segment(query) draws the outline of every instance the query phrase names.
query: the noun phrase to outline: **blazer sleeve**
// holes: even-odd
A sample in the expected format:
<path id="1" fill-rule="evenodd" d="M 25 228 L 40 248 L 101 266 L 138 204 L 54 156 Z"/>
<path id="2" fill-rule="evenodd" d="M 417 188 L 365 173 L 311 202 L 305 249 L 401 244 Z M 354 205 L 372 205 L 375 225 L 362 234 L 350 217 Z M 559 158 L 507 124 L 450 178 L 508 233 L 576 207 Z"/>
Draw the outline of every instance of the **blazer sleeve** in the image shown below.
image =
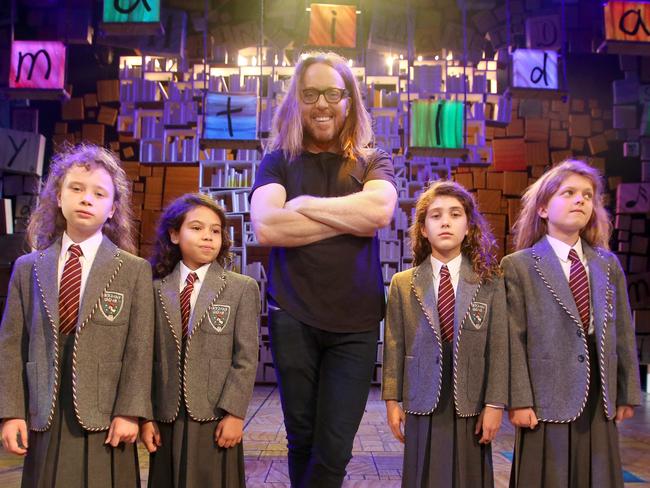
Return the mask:
<path id="1" fill-rule="evenodd" d="M 149 263 L 142 260 L 133 292 L 134 296 L 129 322 L 129 329 L 126 341 L 116 401 L 112 416 L 126 416 L 148 418 L 153 418 L 151 391 L 154 329 L 154 307 L 152 277 L 152 272 Z"/>
<path id="2" fill-rule="evenodd" d="M 492 296 L 490 319 L 488 330 L 487 364 L 488 368 L 487 381 L 484 403 L 507 405 L 508 401 L 509 352 L 508 337 L 508 320 L 506 302 L 505 284 L 502 277 L 497 277 L 494 284 L 495 290 Z"/>
<path id="3" fill-rule="evenodd" d="M 405 348 L 404 329 L 404 322 L 402 309 L 403 305 L 400 290 L 397 281 L 397 276 L 394 276 L 389 287 L 389 294 L 384 329 L 384 341 L 382 371 L 382 400 L 391 400 L 402 401 L 402 391 Z"/>
<path id="4" fill-rule="evenodd" d="M 27 419 L 28 403 L 28 396 L 25 366 L 27 361 L 28 345 L 28 338 L 25 321 L 23 286 L 21 286 L 21 267 L 18 261 L 14 267 L 9 286 L 8 294 L 0 327 L 0 356 L 2 360 L 2 367 L 0 367 L 0 420 L 12 418 Z"/>
<path id="5" fill-rule="evenodd" d="M 245 418 L 248 405 L 252 395 L 256 375 L 259 351 L 258 326 L 258 321 L 260 310 L 260 292 L 256 281 L 249 277 L 246 281 L 237 309 L 233 340 L 233 350 L 232 363 L 224 384 L 223 390 L 220 398 L 217 407 L 239 418 Z"/>
<path id="6" fill-rule="evenodd" d="M 614 259 L 616 295 L 616 352 L 618 357 L 617 376 L 617 405 L 641 405 L 641 399 L 640 378 L 634 327 L 631 320 L 631 311 L 627 291 L 626 280 L 618 259 Z"/>
<path id="7" fill-rule="evenodd" d="M 510 353 L 509 370 L 510 375 L 508 408 L 525 408 L 534 406 L 534 401 L 528 366 L 527 351 L 527 325 L 526 310 L 523 286 L 516 269 L 507 256 L 502 261 L 502 266 L 504 273 L 506 296 L 508 329 Z"/>

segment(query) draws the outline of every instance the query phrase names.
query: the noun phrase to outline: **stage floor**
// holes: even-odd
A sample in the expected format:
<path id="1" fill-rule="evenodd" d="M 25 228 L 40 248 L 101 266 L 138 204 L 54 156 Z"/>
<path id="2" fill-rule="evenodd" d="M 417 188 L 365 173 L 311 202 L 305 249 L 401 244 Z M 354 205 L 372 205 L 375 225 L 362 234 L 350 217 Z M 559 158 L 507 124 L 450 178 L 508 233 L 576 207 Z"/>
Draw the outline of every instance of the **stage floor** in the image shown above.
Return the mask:
<path id="1" fill-rule="evenodd" d="M 248 488 L 272 488 L 289 487 L 286 456 L 286 442 L 278 391 L 274 386 L 257 386 L 248 413 L 245 430 L 246 475 Z M 355 439 L 353 457 L 348 467 L 348 481 L 343 485 L 347 488 L 378 487 L 400 487 L 403 447 L 393 437 L 385 422 L 385 409 L 377 388 L 373 386 L 362 423 Z M 627 488 L 650 488 L 650 394 L 644 394 L 644 405 L 637 410 L 634 418 L 625 422 L 620 429 L 621 436 L 620 443 Z M 507 487 L 514 436 L 513 428 L 506 420 L 493 446 L 493 453 L 496 487 Z M 0 450 L 0 486 L 4 488 L 18 488 L 20 484 L 22 461 Z M 140 452 L 143 486 L 147 485 L 148 457 L 142 447 Z"/>

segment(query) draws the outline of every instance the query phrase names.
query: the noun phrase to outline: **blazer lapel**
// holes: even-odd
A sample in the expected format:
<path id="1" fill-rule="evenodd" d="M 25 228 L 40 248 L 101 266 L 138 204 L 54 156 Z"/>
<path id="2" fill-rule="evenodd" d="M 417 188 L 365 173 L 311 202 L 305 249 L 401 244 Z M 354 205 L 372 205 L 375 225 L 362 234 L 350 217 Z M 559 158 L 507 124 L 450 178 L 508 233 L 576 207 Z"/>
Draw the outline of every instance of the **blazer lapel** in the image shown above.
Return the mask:
<path id="1" fill-rule="evenodd" d="M 437 336 L 440 337 L 440 328 L 433 286 L 433 276 L 431 262 L 427 259 L 415 269 L 412 279 L 412 287 L 418 301 L 427 320 Z"/>
<path id="2" fill-rule="evenodd" d="M 584 240 L 582 241 L 583 251 L 588 262 L 591 300 L 591 308 L 594 319 L 594 327 L 600 343 L 600 341 L 604 329 L 606 314 L 608 307 L 607 301 L 610 284 L 608 280 L 608 266 L 604 259 L 590 246 Z"/>
<path id="3" fill-rule="evenodd" d="M 168 316 L 171 323 L 169 324 L 179 339 L 182 338 L 182 323 L 180 307 L 180 264 L 177 264 L 173 271 L 161 281 L 161 293 Z"/>
<path id="4" fill-rule="evenodd" d="M 83 293 L 77 325 L 82 324 L 93 311 L 95 306 L 113 274 L 117 269 L 121 262 L 116 256 L 117 246 L 104 236 L 102 242 L 99 247 L 88 276 Z"/>
<path id="5" fill-rule="evenodd" d="M 58 272 L 58 261 L 61 250 L 61 238 L 58 238 L 52 245 L 40 253 L 35 266 L 38 281 L 44 300 L 53 322 L 53 324 L 58 330 L 59 322 L 59 312 L 58 297 L 59 293 Z"/>
<path id="6" fill-rule="evenodd" d="M 191 315 L 190 324 L 190 334 L 193 334 L 196 329 L 200 324 L 206 313 L 209 307 L 212 303 L 221 293 L 226 284 L 224 269 L 215 261 L 210 266 L 206 274 L 204 283 L 202 283 L 201 288 Z"/>
<path id="7" fill-rule="evenodd" d="M 477 274 L 474 271 L 469 260 L 463 257 L 461 263 L 459 284 L 458 285 L 456 295 L 455 318 L 455 335 L 457 335 L 457 330 L 461 327 L 470 305 L 479 287 L 480 281 Z"/>
<path id="8" fill-rule="evenodd" d="M 559 259 L 545 236 L 533 245 L 533 252 L 537 260 L 536 270 L 554 293 L 556 298 L 570 313 L 573 317 L 575 324 L 581 328 L 580 317 L 576 303 L 570 288 L 569 283 L 563 271 Z"/>

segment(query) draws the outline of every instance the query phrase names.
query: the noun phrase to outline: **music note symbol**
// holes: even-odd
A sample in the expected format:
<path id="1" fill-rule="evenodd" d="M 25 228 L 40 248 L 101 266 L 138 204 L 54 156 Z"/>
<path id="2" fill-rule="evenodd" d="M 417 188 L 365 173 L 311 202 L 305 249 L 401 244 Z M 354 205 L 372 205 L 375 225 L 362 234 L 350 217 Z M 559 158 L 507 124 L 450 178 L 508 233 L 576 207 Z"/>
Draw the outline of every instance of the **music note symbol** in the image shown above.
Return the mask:
<path id="1" fill-rule="evenodd" d="M 630 200 L 625 203 L 625 207 L 629 209 L 630 208 L 632 208 L 636 206 L 640 200 L 643 201 L 647 202 L 648 201 L 648 197 L 647 192 L 645 186 L 639 185 L 638 188 L 637 195 L 634 200 Z"/>

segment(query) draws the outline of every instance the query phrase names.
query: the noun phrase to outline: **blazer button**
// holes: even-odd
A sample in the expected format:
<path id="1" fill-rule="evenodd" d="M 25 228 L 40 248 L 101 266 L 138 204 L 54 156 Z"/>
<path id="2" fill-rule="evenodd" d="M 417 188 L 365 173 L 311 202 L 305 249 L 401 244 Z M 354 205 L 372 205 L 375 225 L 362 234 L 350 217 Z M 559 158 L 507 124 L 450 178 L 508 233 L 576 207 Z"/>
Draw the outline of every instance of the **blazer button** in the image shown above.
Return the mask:
<path id="1" fill-rule="evenodd" d="M 435 363 L 438 364 L 440 363 L 440 356 L 436 356 Z"/>
<path id="2" fill-rule="evenodd" d="M 580 330 L 578 330 L 576 331 L 577 337 L 582 338 L 582 331 Z"/>
<path id="3" fill-rule="evenodd" d="M 579 355 L 578 357 L 578 361 L 581 363 L 585 361 L 585 359 L 584 355 Z"/>

